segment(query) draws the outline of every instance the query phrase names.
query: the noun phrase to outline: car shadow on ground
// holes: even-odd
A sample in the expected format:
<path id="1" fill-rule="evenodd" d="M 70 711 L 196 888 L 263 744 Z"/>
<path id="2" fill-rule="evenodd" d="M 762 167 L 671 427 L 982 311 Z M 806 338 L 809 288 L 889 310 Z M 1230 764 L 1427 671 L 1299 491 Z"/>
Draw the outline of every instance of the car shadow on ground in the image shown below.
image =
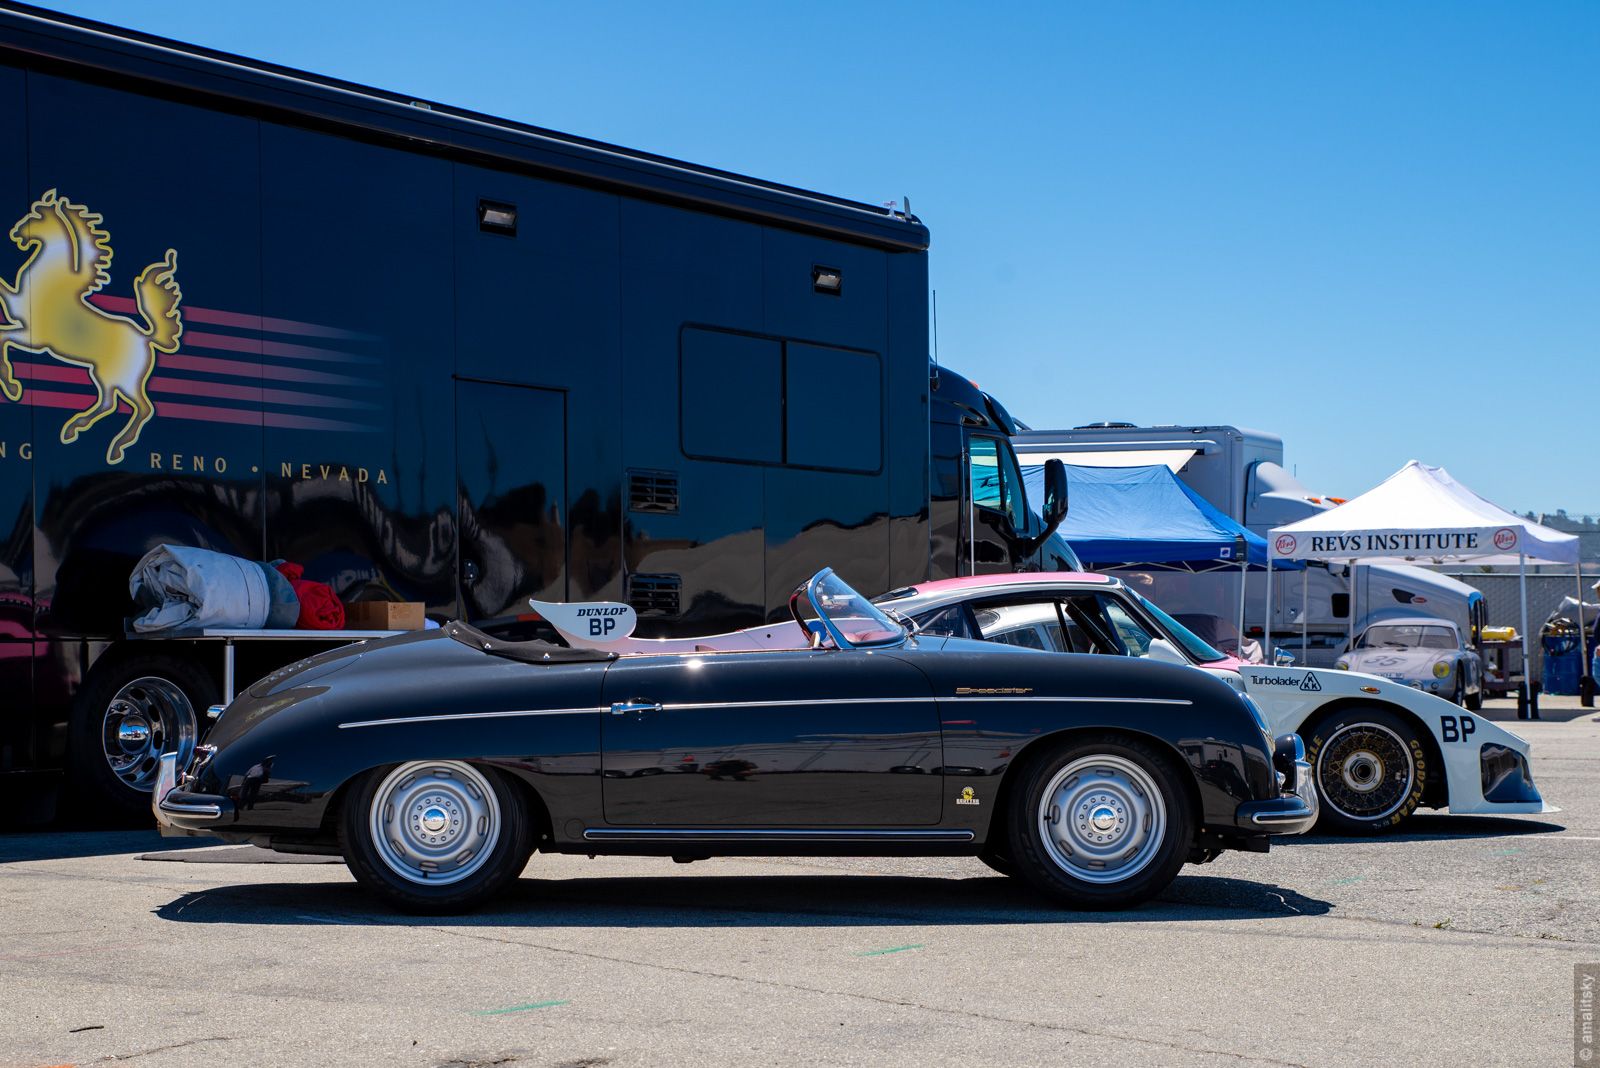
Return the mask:
<path id="1" fill-rule="evenodd" d="M 217 839 L 207 838 L 163 838 L 155 829 L 85 830 L 66 830 L 45 827 L 21 833 L 0 834 L 0 864 L 30 861 L 65 859 L 142 852 L 166 851 L 218 845 Z"/>
<path id="2" fill-rule="evenodd" d="M 469 914 L 454 916 L 413 916 L 394 912 L 354 883 L 263 883 L 227 886 L 186 894 L 155 910 L 156 916 L 177 922 L 307 926 L 317 924 L 440 927 L 614 927 L 618 928 L 919 926 L 1240 920 L 1326 914 L 1333 904 L 1278 886 L 1248 880 L 1200 875 L 1181 875 L 1160 898 L 1128 911 L 1082 912 L 1059 908 L 1010 879 L 998 876 L 963 879 L 872 875 L 713 876 L 521 879 L 504 898 Z"/>
<path id="3" fill-rule="evenodd" d="M 1303 846 L 1342 845 L 1361 843 L 1379 845 L 1439 841 L 1536 836 L 1561 832 L 1567 829 L 1564 825 L 1509 817 L 1439 814 L 1414 814 L 1403 823 L 1401 831 L 1375 835 L 1332 835 L 1310 834 L 1283 839 L 1274 843 L 1275 847 L 1297 848 Z"/>

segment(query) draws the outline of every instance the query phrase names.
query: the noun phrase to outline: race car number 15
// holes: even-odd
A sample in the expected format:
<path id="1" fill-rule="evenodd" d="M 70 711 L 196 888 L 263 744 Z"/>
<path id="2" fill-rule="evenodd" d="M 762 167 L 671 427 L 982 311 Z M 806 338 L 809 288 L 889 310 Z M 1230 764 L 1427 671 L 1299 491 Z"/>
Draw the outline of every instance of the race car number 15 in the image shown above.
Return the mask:
<path id="1" fill-rule="evenodd" d="M 1442 740 L 1446 742 L 1467 742 L 1470 735 L 1476 732 L 1476 724 L 1474 718 L 1466 715 L 1458 716 L 1447 715 L 1440 717 Z"/>

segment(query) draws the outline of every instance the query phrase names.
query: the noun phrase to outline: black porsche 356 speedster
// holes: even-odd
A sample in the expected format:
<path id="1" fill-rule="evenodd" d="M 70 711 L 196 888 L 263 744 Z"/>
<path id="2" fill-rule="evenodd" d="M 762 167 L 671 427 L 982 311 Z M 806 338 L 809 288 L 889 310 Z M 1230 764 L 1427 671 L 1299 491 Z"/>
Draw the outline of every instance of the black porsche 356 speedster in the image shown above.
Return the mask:
<path id="1" fill-rule="evenodd" d="M 165 756 L 152 804 L 164 833 L 209 835 L 285 851 L 341 854 L 358 880 L 404 910 L 443 912 L 474 907 L 518 879 L 533 851 L 671 856 L 684 861 L 718 855 L 975 855 L 1062 902 L 1079 907 L 1127 907 L 1165 889 L 1185 862 L 1207 862 L 1226 849 L 1266 850 L 1270 836 L 1303 832 L 1316 819 L 1315 799 L 1298 737 L 1271 738 L 1249 699 L 1193 668 L 1107 657 L 1062 656 L 943 637 L 922 637 L 824 569 L 793 594 L 790 611 L 813 637 L 810 649 L 623 655 L 538 641 L 506 642 L 462 623 L 322 654 L 265 677 L 230 704 L 187 768 Z"/>

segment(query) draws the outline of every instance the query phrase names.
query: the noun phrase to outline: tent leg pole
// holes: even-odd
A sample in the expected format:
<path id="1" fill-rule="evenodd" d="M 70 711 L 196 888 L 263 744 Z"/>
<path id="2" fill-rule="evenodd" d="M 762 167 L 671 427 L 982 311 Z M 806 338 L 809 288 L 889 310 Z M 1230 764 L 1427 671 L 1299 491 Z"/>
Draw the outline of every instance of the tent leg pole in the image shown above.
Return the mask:
<path id="1" fill-rule="evenodd" d="M 1247 555 L 1241 563 L 1240 577 L 1241 587 L 1239 602 L 1239 646 L 1242 652 L 1245 637 L 1246 615 L 1246 595 L 1248 560 Z"/>
<path id="2" fill-rule="evenodd" d="M 1526 582 L 1526 551 L 1519 551 L 1519 577 L 1523 666 L 1519 705 L 1519 718 L 1538 719 L 1537 709 L 1531 681 L 1531 664 L 1528 628 L 1528 612 Z"/>
<path id="3" fill-rule="evenodd" d="M 1263 646 L 1263 662 L 1268 665 L 1276 663 L 1271 651 L 1271 637 L 1273 610 L 1272 604 L 1273 540 L 1270 529 L 1268 535 L 1268 544 L 1265 595 L 1266 599 Z M 1244 636 L 1241 632 L 1240 641 L 1241 652 L 1243 647 Z"/>
<path id="4" fill-rule="evenodd" d="M 1301 572 L 1302 578 L 1302 657 L 1305 664 L 1309 668 L 1308 616 L 1309 594 L 1309 568 Z"/>
<path id="5" fill-rule="evenodd" d="M 1588 708 L 1594 707 L 1594 690 L 1595 684 L 1590 671 L 1590 655 L 1587 646 L 1587 631 L 1585 625 L 1582 574 L 1582 559 L 1576 564 L 1577 604 L 1577 619 L 1580 648 L 1580 656 L 1578 689 L 1581 707 Z"/>

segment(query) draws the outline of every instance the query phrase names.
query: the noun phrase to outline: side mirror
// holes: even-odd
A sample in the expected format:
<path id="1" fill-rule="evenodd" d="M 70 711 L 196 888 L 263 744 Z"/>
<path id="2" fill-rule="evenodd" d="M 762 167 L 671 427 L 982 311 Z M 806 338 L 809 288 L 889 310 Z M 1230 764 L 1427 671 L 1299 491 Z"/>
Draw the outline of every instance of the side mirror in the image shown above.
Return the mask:
<path id="1" fill-rule="evenodd" d="M 1185 666 L 1189 666 L 1189 661 L 1169 642 L 1162 638 L 1152 638 L 1144 657 L 1153 661 L 1169 663 Z"/>
<path id="2" fill-rule="evenodd" d="M 1280 647 L 1274 648 L 1274 662 L 1275 666 L 1284 667 L 1291 667 L 1295 662 L 1295 658 L 1292 653 Z"/>
<path id="3" fill-rule="evenodd" d="M 1058 459 L 1049 459 L 1044 466 L 1044 499 L 1043 516 L 1048 531 L 1054 531 L 1067 516 L 1069 504 L 1067 479 L 1064 464 Z"/>

